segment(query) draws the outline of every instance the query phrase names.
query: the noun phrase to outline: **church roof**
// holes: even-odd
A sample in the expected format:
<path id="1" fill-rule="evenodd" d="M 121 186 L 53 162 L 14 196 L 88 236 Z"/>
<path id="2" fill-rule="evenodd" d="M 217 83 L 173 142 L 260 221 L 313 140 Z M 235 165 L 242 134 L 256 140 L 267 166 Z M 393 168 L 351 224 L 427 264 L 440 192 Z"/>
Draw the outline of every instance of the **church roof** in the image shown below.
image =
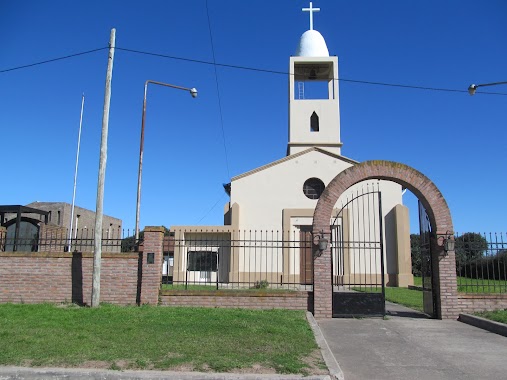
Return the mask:
<path id="1" fill-rule="evenodd" d="M 329 57 L 329 52 L 324 38 L 321 33 L 316 30 L 308 30 L 301 36 L 298 47 L 296 52 L 296 56 L 305 57 Z"/>
<path id="2" fill-rule="evenodd" d="M 291 160 L 309 153 L 315 151 L 354 165 L 355 164 L 359 163 L 359 162 L 341 155 L 335 154 L 320 148 L 314 147 L 305 150 L 285 157 L 247 172 L 234 177 L 231 180 L 231 182 L 257 173 L 258 172 L 265 170 L 277 165 Z"/>

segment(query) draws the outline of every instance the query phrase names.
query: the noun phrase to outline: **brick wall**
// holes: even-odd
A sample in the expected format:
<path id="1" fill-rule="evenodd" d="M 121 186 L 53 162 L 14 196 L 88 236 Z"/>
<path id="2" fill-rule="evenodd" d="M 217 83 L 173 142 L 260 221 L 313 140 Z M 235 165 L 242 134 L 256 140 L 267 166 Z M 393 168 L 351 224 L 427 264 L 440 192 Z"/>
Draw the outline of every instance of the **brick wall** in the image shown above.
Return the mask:
<path id="1" fill-rule="evenodd" d="M 309 310 L 312 303 L 312 292 L 275 293 L 219 291 L 215 292 L 191 291 L 162 291 L 160 298 L 161 305 L 166 306 L 181 306 L 204 307 L 238 308 L 259 309 L 280 309 L 303 310 Z"/>
<path id="2" fill-rule="evenodd" d="M 473 313 L 483 311 L 487 311 L 507 309 L 507 294 L 458 294 L 458 304 L 459 312 L 464 313 Z"/>
<path id="3" fill-rule="evenodd" d="M 164 227 L 146 227 L 144 235 L 144 248 L 142 253 L 102 253 L 101 278 L 101 302 L 124 305 L 133 304 L 159 304 L 170 306 L 193 306 L 266 309 L 279 308 L 301 310 L 310 310 L 313 303 L 313 293 L 303 292 L 286 293 L 218 292 L 198 292 L 176 291 L 160 293 L 162 271 Z M 80 253 L 52 252 L 0 252 L 0 302 L 27 303 L 54 302 L 71 302 L 87 305 L 91 304 L 91 296 L 93 261 L 93 253 L 89 252 Z"/>
<path id="4" fill-rule="evenodd" d="M 27 303 L 54 302 L 71 302 L 88 305 L 91 303 L 91 292 L 93 261 L 93 253 L 8 253 L 0 253 L 0 302 Z M 136 303 L 137 290 L 138 254 L 133 252 L 128 254 L 103 254 L 101 272 L 101 302 L 126 305 Z"/>

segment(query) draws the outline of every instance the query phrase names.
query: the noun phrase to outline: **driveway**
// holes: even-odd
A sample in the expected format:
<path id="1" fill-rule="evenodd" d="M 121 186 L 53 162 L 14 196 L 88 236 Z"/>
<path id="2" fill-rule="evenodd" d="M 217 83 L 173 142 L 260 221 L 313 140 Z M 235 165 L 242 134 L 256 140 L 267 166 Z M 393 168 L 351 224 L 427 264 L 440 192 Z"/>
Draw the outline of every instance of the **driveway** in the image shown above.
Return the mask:
<path id="1" fill-rule="evenodd" d="M 406 379 L 507 379 L 507 338 L 457 321 L 427 319 L 423 314 L 401 306 L 388 304 L 389 316 L 385 320 L 380 318 L 362 319 L 343 319 L 317 320 L 318 324 L 332 352 L 339 364 L 346 380 L 367 379 L 385 380 Z"/>

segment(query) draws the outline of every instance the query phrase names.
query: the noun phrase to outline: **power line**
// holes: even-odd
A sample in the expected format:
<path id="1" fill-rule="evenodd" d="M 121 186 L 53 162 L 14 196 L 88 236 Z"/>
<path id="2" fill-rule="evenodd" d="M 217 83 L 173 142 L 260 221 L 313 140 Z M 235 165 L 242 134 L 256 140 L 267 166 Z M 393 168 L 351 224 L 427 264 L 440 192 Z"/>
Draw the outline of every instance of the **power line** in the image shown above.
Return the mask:
<path id="1" fill-rule="evenodd" d="M 9 72 L 11 71 L 23 69 L 40 65 L 57 61 L 71 58 L 88 54 L 106 49 L 108 49 L 108 47 L 101 47 L 103 48 L 99 48 L 83 52 L 73 54 L 61 57 L 51 59 L 34 63 L 25 65 L 2 70 L 0 70 L 0 73 Z"/>
<path id="2" fill-rule="evenodd" d="M 224 194 L 222 194 L 218 200 L 215 203 L 204 215 L 204 216 L 199 219 L 196 224 L 200 223 L 204 218 L 208 216 L 208 215 L 217 205 L 224 197 Z"/>
<path id="3" fill-rule="evenodd" d="M 133 53 L 183 61 L 228 68 L 282 75 L 295 75 L 284 71 L 271 70 L 237 65 L 226 64 L 188 58 L 174 56 L 158 53 L 149 52 L 126 48 L 116 47 L 115 49 Z M 445 92 L 468 93 L 468 90 L 420 86 L 392 83 L 358 80 L 343 78 L 335 78 L 334 80 L 353 83 L 382 86 L 403 88 L 421 90 Z M 92 50 L 52 59 L 21 66 L 0 70 L 1 73 L 22 69 L 53 62 L 91 53 L 109 48 L 107 47 L 103 47 Z M 477 94 L 495 95 L 507 96 L 507 93 L 479 91 Z"/>
<path id="4" fill-rule="evenodd" d="M 446 92 L 469 93 L 468 89 L 464 90 L 444 88 L 429 87 L 399 84 L 388 83 L 368 81 L 339 78 L 338 81 L 348 82 L 355 83 L 373 85 L 383 86 L 404 88 L 425 90 Z M 507 93 L 489 92 L 480 92 L 481 94 L 496 95 L 507 95 Z"/>
<path id="5" fill-rule="evenodd" d="M 118 48 L 116 49 L 134 53 L 159 57 L 202 64 L 235 69 L 274 74 L 287 76 L 288 75 L 295 75 L 288 72 L 266 69 L 237 65 L 219 63 L 201 60 L 187 58 L 168 55 L 159 53 L 155 53 L 124 48 Z M 467 90 L 433 87 L 420 86 L 391 83 L 370 81 L 358 80 L 343 78 L 333 78 L 337 81 L 380 86 L 395 87 L 411 89 L 446 92 L 468 93 L 468 90 Z M 497 95 L 502 95 L 506 97 L 507 93 L 489 92 L 481 91 L 480 94 Z"/>
<path id="6" fill-rule="evenodd" d="M 212 33 L 210 20 L 208 6 L 208 1 L 206 0 L 206 8 L 208 25 L 212 51 L 213 62 L 215 77 L 219 109 L 220 120 L 222 133 L 223 142 L 226 164 L 227 174 L 227 178 L 230 179 L 229 165 L 228 160 L 228 155 L 227 151 L 223 119 L 223 115 L 221 103 L 221 99 L 218 80 L 217 67 L 216 63 L 214 47 Z"/>

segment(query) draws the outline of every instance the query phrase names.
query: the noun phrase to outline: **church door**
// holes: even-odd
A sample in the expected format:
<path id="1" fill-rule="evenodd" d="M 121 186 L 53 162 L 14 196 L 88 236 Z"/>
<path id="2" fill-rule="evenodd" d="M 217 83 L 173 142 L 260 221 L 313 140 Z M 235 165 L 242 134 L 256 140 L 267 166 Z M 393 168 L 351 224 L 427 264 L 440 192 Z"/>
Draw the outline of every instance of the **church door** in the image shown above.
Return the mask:
<path id="1" fill-rule="evenodd" d="M 309 285 L 313 284 L 313 264 L 312 245 L 312 241 L 311 226 L 301 226 L 300 231 L 300 283 L 303 285 Z"/>

